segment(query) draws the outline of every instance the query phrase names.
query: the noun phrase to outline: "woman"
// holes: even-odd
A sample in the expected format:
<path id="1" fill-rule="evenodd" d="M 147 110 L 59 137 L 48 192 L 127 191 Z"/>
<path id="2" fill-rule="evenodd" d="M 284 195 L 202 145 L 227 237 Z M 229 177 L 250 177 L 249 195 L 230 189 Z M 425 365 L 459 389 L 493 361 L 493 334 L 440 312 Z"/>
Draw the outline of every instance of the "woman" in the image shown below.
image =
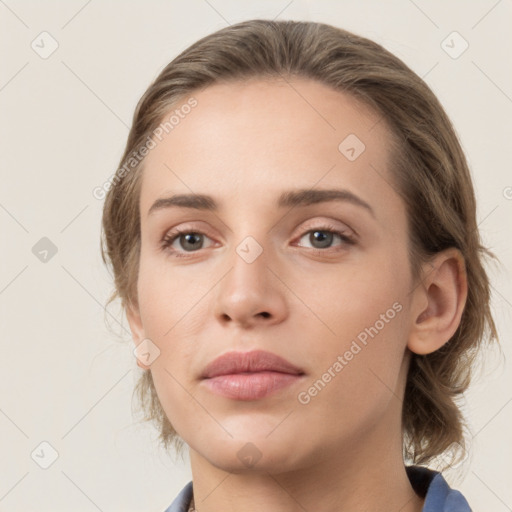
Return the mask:
<path id="1" fill-rule="evenodd" d="M 201 512 L 243 510 L 300 511 L 469 511 L 464 496 L 449 487 L 441 474 L 426 468 L 428 462 L 463 445 L 463 419 L 455 401 L 469 385 L 471 363 L 485 336 L 497 337 L 489 305 L 489 282 L 482 263 L 487 251 L 480 243 L 475 214 L 475 199 L 467 163 L 450 122 L 431 90 L 407 66 L 376 43 L 326 24 L 251 20 L 226 28 L 199 40 L 170 63 L 151 84 L 137 106 L 125 153 L 106 198 L 103 217 L 105 261 L 112 263 L 117 297 L 121 298 L 136 345 L 137 364 L 144 370 L 137 389 L 149 419 L 158 422 L 163 445 L 188 446 L 193 479 L 166 511 L 195 510 Z"/>

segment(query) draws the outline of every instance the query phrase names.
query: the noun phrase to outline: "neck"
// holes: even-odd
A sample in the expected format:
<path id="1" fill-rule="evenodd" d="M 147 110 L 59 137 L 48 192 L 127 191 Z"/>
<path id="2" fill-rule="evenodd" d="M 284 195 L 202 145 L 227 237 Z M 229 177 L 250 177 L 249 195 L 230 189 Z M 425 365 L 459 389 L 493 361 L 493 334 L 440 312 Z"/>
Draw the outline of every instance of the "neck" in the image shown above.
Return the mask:
<path id="1" fill-rule="evenodd" d="M 402 459 L 402 440 L 400 434 L 394 439 L 389 439 L 389 429 L 380 429 L 388 432 L 373 432 L 370 441 L 367 432 L 362 443 L 349 443 L 350 449 L 339 449 L 325 450 L 323 454 L 316 453 L 300 467 L 296 467 L 289 471 L 274 473 L 271 468 L 258 471 L 254 470 L 224 469 L 215 466 L 190 447 L 195 509 L 199 512 L 233 512 L 243 510 L 247 512 L 266 510 L 285 512 L 301 512 L 314 510 L 318 512 L 361 512 L 365 511 L 386 512 L 393 510 L 404 512 L 421 512 L 424 500 L 415 494 L 408 479 Z"/>

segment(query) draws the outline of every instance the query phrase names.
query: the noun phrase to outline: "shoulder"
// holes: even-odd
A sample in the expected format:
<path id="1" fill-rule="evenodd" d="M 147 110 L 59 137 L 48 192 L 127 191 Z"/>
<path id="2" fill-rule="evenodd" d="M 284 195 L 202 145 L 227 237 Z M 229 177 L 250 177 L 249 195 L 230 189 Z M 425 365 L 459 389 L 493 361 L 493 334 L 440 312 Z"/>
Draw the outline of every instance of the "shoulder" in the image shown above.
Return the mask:
<path id="1" fill-rule="evenodd" d="M 471 509 L 467 501 L 460 492 L 451 488 L 443 477 L 441 473 L 419 466 L 410 466 L 406 468 L 408 476 L 415 491 L 421 496 L 425 498 L 424 507 L 422 512 L 471 512 Z"/>
<path id="2" fill-rule="evenodd" d="M 164 512 L 187 512 L 189 507 L 192 496 L 193 491 L 192 480 L 183 488 L 172 503 Z"/>

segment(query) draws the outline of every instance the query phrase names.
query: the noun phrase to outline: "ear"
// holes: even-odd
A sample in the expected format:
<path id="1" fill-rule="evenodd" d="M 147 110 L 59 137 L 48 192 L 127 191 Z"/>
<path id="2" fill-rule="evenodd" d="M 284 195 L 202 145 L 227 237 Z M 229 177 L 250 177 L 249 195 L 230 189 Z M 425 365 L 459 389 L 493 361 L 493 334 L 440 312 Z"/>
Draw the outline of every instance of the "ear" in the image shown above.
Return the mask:
<path id="1" fill-rule="evenodd" d="M 135 346 L 137 346 L 146 338 L 141 318 L 140 313 L 138 306 L 130 304 L 126 308 L 126 314 L 127 318 L 130 328 Z M 144 370 L 148 370 L 150 367 L 141 362 L 141 360 L 136 356 L 137 365 Z"/>
<path id="2" fill-rule="evenodd" d="M 450 248 L 437 254 L 422 270 L 422 282 L 413 290 L 412 311 L 412 324 L 407 346 L 412 352 L 422 355 L 432 353 L 441 347 L 451 338 L 458 328 L 467 298 L 467 278 L 464 260 L 460 251 L 454 248 Z"/>

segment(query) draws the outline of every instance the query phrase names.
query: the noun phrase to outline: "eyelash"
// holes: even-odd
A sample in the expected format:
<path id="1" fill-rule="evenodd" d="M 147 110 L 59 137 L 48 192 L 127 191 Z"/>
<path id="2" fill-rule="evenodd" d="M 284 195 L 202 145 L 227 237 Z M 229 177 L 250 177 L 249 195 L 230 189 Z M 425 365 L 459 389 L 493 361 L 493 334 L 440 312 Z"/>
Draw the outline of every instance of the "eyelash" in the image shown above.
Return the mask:
<path id="1" fill-rule="evenodd" d="M 188 253 L 184 253 L 171 249 L 171 246 L 177 238 L 185 234 L 207 235 L 202 232 L 189 229 L 180 229 L 178 228 L 166 234 L 161 243 L 162 250 L 169 252 L 179 258 L 186 258 L 193 257 L 193 254 L 199 251 L 193 251 Z M 306 230 L 299 238 L 299 240 L 309 233 L 320 231 L 326 233 L 330 233 L 338 236 L 344 244 L 353 245 L 356 243 L 355 238 L 346 234 L 345 232 L 337 230 L 334 226 L 328 225 L 322 225 Z M 319 249 L 309 248 L 310 251 L 317 254 L 324 254 L 333 248 Z"/>

